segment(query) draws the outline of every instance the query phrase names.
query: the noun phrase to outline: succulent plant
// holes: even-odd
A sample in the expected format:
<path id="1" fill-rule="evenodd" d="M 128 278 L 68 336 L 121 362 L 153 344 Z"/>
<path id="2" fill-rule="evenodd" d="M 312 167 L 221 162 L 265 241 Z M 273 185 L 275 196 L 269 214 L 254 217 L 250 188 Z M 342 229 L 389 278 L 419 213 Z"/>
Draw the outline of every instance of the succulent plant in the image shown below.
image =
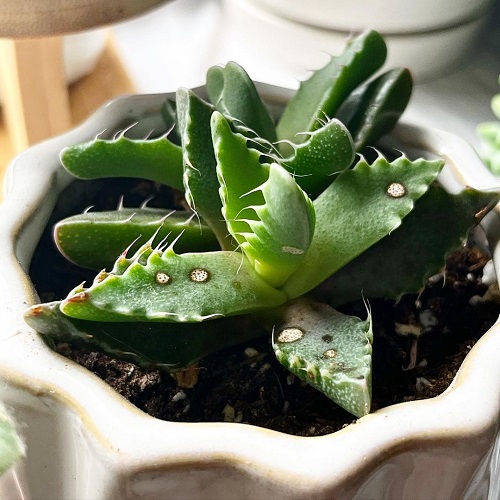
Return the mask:
<path id="1" fill-rule="evenodd" d="M 496 94 L 492 99 L 491 104 L 491 108 L 498 121 L 490 121 L 483 123 L 478 126 L 477 131 L 482 143 L 484 151 L 483 152 L 482 158 L 486 166 L 496 175 L 500 175 L 500 94 Z"/>
<path id="2" fill-rule="evenodd" d="M 4 474 L 9 468 L 16 464 L 19 460 L 23 458 L 25 454 L 25 445 L 17 431 L 15 422 L 9 414 L 4 405 L 0 402 L 0 475 Z"/>
<path id="3" fill-rule="evenodd" d="M 368 31 L 351 40 L 344 51 L 302 83 L 279 117 L 277 126 L 247 73 L 234 62 L 207 71 L 208 102 L 188 89 L 178 89 L 175 102 L 167 101 L 161 111 L 169 133 L 153 139 L 131 140 L 123 132 L 111 140 L 99 139 L 64 150 L 60 157 L 65 168 L 79 178 L 130 176 L 153 180 L 183 191 L 190 211 L 178 214 L 141 207 L 101 213 L 87 212 L 58 222 L 53 235 L 61 252 L 75 263 L 101 270 L 90 286 L 79 285 L 61 301 L 32 306 L 24 316 L 30 325 L 46 337 L 87 343 L 110 354 L 146 366 L 177 370 L 222 347 L 262 334 L 262 325 L 270 332 L 277 359 L 287 368 L 358 417 L 370 412 L 372 340 L 371 314 L 368 301 L 366 320 L 345 315 L 332 308 L 355 299 L 375 297 L 399 298 L 403 293 L 419 291 L 426 278 L 442 268 L 446 254 L 457 246 L 500 195 L 466 189 L 460 194 L 450 194 L 434 184 L 444 162 L 424 159 L 411 160 L 402 154 L 392 159 L 365 147 L 373 144 L 394 126 L 409 101 L 412 83 L 407 69 L 397 69 L 372 77 L 385 64 L 386 46 L 378 32 Z"/>

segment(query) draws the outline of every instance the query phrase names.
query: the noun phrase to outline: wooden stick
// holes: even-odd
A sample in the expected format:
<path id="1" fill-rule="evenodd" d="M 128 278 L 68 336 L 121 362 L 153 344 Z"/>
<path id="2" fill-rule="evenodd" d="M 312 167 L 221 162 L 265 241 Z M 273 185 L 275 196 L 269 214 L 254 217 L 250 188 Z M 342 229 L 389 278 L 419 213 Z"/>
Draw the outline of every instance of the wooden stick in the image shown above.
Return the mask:
<path id="1" fill-rule="evenodd" d="M 63 62 L 62 37 L 47 38 L 18 40 L 8 39 L 0 39 L 0 86 L 3 99 L 4 115 L 14 149 L 18 153 L 30 145 L 63 132 L 71 126 L 71 116 Z"/>

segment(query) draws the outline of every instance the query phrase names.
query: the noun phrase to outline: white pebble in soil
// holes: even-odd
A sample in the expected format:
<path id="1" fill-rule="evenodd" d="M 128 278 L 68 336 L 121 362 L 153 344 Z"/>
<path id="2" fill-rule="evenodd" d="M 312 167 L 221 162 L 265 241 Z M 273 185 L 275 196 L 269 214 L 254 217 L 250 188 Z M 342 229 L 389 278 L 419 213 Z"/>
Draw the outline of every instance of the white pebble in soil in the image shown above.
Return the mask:
<path id="1" fill-rule="evenodd" d="M 489 260 L 485 265 L 483 269 L 483 274 L 481 279 L 482 283 L 487 284 L 485 285 L 490 285 L 497 282 L 497 278 L 496 273 L 493 262 L 493 260 Z"/>
<path id="2" fill-rule="evenodd" d="M 436 326 L 440 323 L 438 319 L 435 315 L 432 310 L 428 309 L 425 309 L 419 313 L 419 321 L 425 331 L 426 330 Z"/>
<path id="3" fill-rule="evenodd" d="M 186 399 L 187 395 L 186 394 L 183 390 L 180 390 L 171 398 L 172 402 L 177 402 Z"/>
<path id="4" fill-rule="evenodd" d="M 478 295 L 473 295 L 469 300 L 469 304 L 473 307 L 483 302 L 484 302 L 484 298 Z"/>
<path id="5" fill-rule="evenodd" d="M 226 404 L 226 405 L 222 411 L 224 420 L 226 422 L 234 422 L 236 414 L 235 408 L 228 404 Z"/>
<path id="6" fill-rule="evenodd" d="M 425 387 L 432 387 L 432 383 L 427 379 L 423 377 L 417 377 L 416 380 L 416 388 L 417 392 L 421 392 Z"/>
<path id="7" fill-rule="evenodd" d="M 256 356 L 259 355 L 259 351 L 256 349 L 252 347 L 247 347 L 246 349 L 245 347 L 244 353 L 246 357 L 251 358 Z"/>

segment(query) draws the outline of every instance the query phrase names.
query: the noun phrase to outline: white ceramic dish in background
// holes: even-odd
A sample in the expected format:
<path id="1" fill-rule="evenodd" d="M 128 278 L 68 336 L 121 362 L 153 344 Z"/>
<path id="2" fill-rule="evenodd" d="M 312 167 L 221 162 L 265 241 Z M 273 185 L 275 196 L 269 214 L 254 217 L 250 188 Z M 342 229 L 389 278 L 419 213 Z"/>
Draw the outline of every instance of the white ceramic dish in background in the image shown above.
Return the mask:
<path id="1" fill-rule="evenodd" d="M 96 64 L 105 47 L 107 35 L 106 29 L 99 29 L 93 30 L 67 35 L 63 37 L 63 53 L 64 67 L 67 83 L 71 84 L 91 72 Z"/>
<path id="2" fill-rule="evenodd" d="M 486 497 L 488 489 L 498 492 L 498 443 L 495 447 L 500 409 L 500 327 L 495 327 L 473 347 L 451 388 L 435 399 L 400 404 L 377 411 L 335 434 L 314 438 L 295 437 L 248 425 L 229 423 L 188 424 L 159 421 L 137 410 L 94 375 L 50 350 L 22 319 L 24 308 L 38 300 L 27 273 L 33 251 L 61 190 L 72 180 L 59 164 L 59 150 L 68 145 L 88 140 L 104 129 L 116 130 L 138 120 L 135 130 L 138 135 L 161 125 L 159 110 L 165 94 L 120 98 L 98 112 L 77 129 L 34 147 L 17 158 L 7 172 L 5 202 L 0 208 L 0 295 L 2 299 L 0 341 L 0 398 L 10 406 L 22 427 L 27 444 L 26 481 L 33 498 L 84 499 L 149 499 L 153 498 L 192 499 L 298 499 L 365 498 L 390 499 Z M 449 134 L 401 124 L 391 136 L 400 148 L 440 155 L 447 160 L 447 181 L 454 190 L 459 182 L 482 188 L 496 184 L 468 145 Z M 284 102 L 288 93 L 268 86 L 260 86 L 261 93 L 273 101 Z M 500 216 L 495 213 L 489 217 L 488 226 L 493 239 L 500 239 Z M 498 245 L 495 258 L 500 262 Z"/>
<path id="3" fill-rule="evenodd" d="M 351 33 L 377 27 L 376 17 L 372 22 L 360 23 L 356 22 L 352 27 L 348 22 L 340 29 L 325 28 L 322 24 L 307 23 L 306 11 L 326 19 L 333 18 L 331 12 L 337 2 L 333 2 L 330 9 L 321 10 L 305 2 L 300 2 L 305 14 L 294 19 L 285 15 L 283 2 L 283 11 L 277 12 L 270 8 L 265 8 L 256 0 L 223 0 L 223 24 L 232 28 L 228 32 L 229 40 L 223 40 L 227 51 L 231 51 L 231 45 L 238 43 L 246 47 L 245 60 L 238 60 L 251 74 L 278 75 L 290 77 L 301 80 L 307 76 L 306 70 L 319 68 L 327 62 L 328 56 L 341 53 L 345 45 L 346 37 Z M 461 23 L 441 29 L 432 29 L 428 31 L 381 31 L 388 46 L 388 67 L 401 66 L 409 67 L 417 81 L 442 76 L 459 64 L 475 44 L 477 35 L 487 18 L 482 8 L 481 15 L 472 17 Z M 392 10 L 384 8 L 379 11 L 385 18 L 393 20 Z M 280 83 L 295 88 L 299 83 L 292 81 Z M 291 9 L 299 6 L 299 2 L 292 2 Z M 413 2 L 416 8 L 420 8 L 420 2 Z M 224 48 L 220 48 L 222 52 L 221 60 L 224 60 Z M 475 2 L 470 1 L 468 5 L 477 6 Z M 407 1 L 395 0 L 406 5 Z M 350 2 L 340 2 L 349 6 Z M 356 5 L 364 2 L 360 0 Z"/>
<path id="4" fill-rule="evenodd" d="M 389 34 L 409 32 L 420 32 L 447 28 L 468 22 L 485 15 L 492 4 L 492 0 L 373 0 L 310 0 L 306 2 L 302 0 L 251 0 L 268 11 L 284 18 L 298 22 L 338 31 L 360 31 L 368 27 Z"/>

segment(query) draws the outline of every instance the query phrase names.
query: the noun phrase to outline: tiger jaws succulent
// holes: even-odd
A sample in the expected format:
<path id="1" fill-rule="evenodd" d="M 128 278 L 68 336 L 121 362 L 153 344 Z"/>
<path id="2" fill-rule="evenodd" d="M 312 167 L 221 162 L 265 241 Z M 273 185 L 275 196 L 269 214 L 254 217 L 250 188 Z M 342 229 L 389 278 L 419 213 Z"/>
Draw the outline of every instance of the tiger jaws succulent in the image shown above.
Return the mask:
<path id="1" fill-rule="evenodd" d="M 173 371 L 189 366 L 208 353 L 261 334 L 264 327 L 270 333 L 277 358 L 288 369 L 357 417 L 370 412 L 372 350 L 371 297 L 395 297 L 420 290 L 426 278 L 443 267 L 445 255 L 457 246 L 500 195 L 469 190 L 451 195 L 434 183 L 443 166 L 442 160 L 412 159 L 398 153 L 390 159 L 369 147 L 394 126 L 409 101 L 412 83 L 407 69 L 393 69 L 374 77 L 385 61 L 386 46 L 378 32 L 368 31 L 349 41 L 344 52 L 303 82 L 275 122 L 246 72 L 234 62 L 207 71 L 207 101 L 191 90 L 179 88 L 174 102 L 166 101 L 162 110 L 167 132 L 145 140 L 130 140 L 124 131 L 111 140 L 100 139 L 70 147 L 60 154 L 65 169 L 82 179 L 124 176 L 144 178 L 181 190 L 189 210 L 178 214 L 141 207 L 135 209 L 119 207 L 115 212 L 87 212 L 57 222 L 53 234 L 60 252 L 73 262 L 100 271 L 90 285 L 80 284 L 61 301 L 35 305 L 26 312 L 26 321 L 47 338 L 86 343 L 109 354 L 148 367 L 158 367 Z M 366 300 L 366 318 L 349 317 L 332 308 L 361 297 Z M 376 272 L 385 265 L 382 277 Z"/>

